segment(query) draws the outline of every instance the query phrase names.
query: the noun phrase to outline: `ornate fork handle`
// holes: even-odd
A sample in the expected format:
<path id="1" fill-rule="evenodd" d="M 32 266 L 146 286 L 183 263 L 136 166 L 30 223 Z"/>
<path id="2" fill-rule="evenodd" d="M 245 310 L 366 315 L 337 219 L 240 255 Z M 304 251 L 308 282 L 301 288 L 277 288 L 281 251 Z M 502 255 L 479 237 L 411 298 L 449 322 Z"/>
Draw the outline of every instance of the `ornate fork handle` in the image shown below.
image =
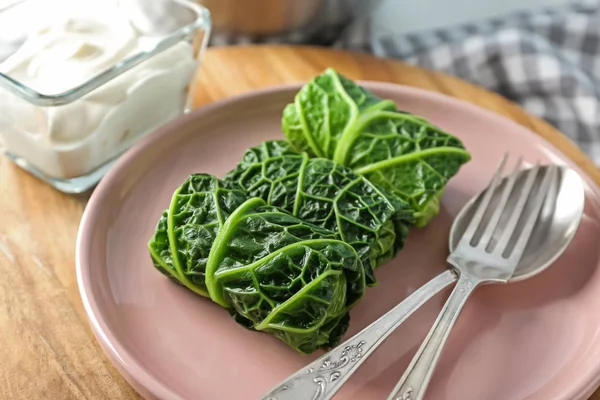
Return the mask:
<path id="1" fill-rule="evenodd" d="M 439 292 L 457 280 L 456 274 L 449 269 L 437 276 L 421 287 L 410 296 L 360 332 L 302 369 L 292 375 L 268 392 L 261 400 L 321 400 L 330 399 L 342 386 L 362 363 L 390 334 L 421 306 Z"/>

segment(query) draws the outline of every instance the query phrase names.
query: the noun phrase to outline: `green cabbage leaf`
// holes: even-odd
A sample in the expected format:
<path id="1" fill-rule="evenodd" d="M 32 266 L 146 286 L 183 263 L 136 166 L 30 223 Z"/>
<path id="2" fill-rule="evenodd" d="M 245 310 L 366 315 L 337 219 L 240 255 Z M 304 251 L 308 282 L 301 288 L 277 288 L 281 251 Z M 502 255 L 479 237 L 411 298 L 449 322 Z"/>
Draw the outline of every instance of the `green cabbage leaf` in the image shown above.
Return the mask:
<path id="1" fill-rule="evenodd" d="M 259 197 L 248 197 L 240 190 L 227 189 L 223 181 L 206 174 L 193 174 L 174 193 L 170 206 L 161 216 L 148 246 L 154 265 L 162 274 L 227 309 L 237 322 L 249 329 L 271 333 L 302 353 L 311 353 L 320 348 L 327 348 L 337 345 L 348 327 L 350 309 L 361 299 L 366 286 L 364 269 L 361 259 L 353 247 L 344 241 L 334 232 L 309 223 L 266 203 Z"/>
<path id="2" fill-rule="evenodd" d="M 260 197 L 269 204 L 288 212 L 306 222 L 322 227 L 338 234 L 342 240 L 353 246 L 362 260 L 369 285 L 376 284 L 374 270 L 394 257 L 403 246 L 408 230 L 405 226 L 412 222 L 412 211 L 406 202 L 392 194 L 384 191 L 360 175 L 356 174 L 350 169 L 325 158 L 310 158 L 307 153 L 297 153 L 286 141 L 278 140 L 265 142 L 247 151 L 241 161 L 225 178 L 233 189 L 245 191 L 250 197 Z"/>
<path id="3" fill-rule="evenodd" d="M 446 184 L 471 157 L 459 139 L 435 126 L 422 117 L 399 110 L 392 100 L 382 99 L 332 69 L 327 69 L 324 73 L 316 77 L 303 86 L 295 97 L 294 102 L 287 105 L 283 111 L 282 128 L 289 143 L 298 151 L 305 151 L 313 157 L 330 159 L 362 175 L 375 184 L 403 199 L 410 204 L 414 212 L 416 226 L 425 226 L 439 211 L 439 202 Z"/>

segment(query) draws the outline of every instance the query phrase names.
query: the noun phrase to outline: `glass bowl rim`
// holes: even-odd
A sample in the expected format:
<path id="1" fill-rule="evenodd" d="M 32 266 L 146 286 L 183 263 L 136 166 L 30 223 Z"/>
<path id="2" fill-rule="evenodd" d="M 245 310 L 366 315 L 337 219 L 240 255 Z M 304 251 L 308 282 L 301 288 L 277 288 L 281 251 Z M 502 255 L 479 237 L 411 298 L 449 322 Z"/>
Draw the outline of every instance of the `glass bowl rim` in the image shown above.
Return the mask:
<path id="1" fill-rule="evenodd" d="M 47 107 L 59 106 L 71 103 L 126 72 L 141 63 L 177 44 L 183 39 L 200 28 L 204 33 L 203 41 L 198 58 L 200 58 L 208 42 L 212 24 L 210 11 L 206 7 L 191 0 L 171 0 L 194 11 L 196 17 L 194 21 L 165 36 L 152 48 L 139 51 L 118 62 L 79 85 L 60 93 L 50 95 L 41 93 L 5 74 L 0 71 L 0 87 L 36 106 Z M 0 7 L 0 13 L 18 5 L 24 1 L 32 0 L 18 0 L 10 3 L 5 7 Z"/>

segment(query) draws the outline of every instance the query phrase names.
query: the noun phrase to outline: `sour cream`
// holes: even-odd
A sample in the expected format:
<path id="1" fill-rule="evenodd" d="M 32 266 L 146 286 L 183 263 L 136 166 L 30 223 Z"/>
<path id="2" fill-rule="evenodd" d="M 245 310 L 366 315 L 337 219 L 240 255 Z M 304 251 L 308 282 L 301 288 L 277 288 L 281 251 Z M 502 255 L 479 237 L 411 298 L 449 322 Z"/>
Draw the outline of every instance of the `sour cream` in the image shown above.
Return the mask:
<path id="1" fill-rule="evenodd" d="M 142 136 L 181 114 L 185 107 L 188 89 L 196 68 L 196 59 L 191 45 L 184 41 L 153 57 L 78 100 L 66 105 L 44 108 L 33 105 L 0 88 L 0 140 L 8 151 L 24 159 L 44 174 L 52 178 L 65 179 L 86 175 L 121 153 Z M 159 39 L 139 32 L 131 23 L 116 1 L 104 0 L 90 3 L 84 2 L 82 7 L 58 8 L 62 12 L 49 18 L 40 18 L 34 29 L 30 29 L 23 45 L 0 65 L 0 72 L 43 94 L 59 94 L 72 89 L 128 57 L 154 45 Z"/>

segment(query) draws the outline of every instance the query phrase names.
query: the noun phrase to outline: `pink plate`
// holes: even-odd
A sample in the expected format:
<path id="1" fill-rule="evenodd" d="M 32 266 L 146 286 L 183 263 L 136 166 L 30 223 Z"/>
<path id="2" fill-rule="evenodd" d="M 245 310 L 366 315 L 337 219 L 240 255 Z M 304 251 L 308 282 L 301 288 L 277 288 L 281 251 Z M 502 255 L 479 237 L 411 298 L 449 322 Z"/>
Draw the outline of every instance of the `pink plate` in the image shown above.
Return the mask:
<path id="1" fill-rule="evenodd" d="M 153 268 L 146 247 L 158 219 L 174 191 L 190 173 L 205 172 L 221 176 L 238 162 L 246 149 L 268 139 L 284 138 L 279 127 L 282 109 L 300 88 L 295 85 L 257 91 L 206 106 L 160 129 L 126 153 L 101 182 L 89 202 L 81 224 L 77 246 L 77 272 L 81 296 L 98 341 L 118 369 L 138 391 L 148 398 L 210 400 L 257 399 L 269 388 L 320 354 L 304 357 L 269 335 L 249 331 L 237 325 L 222 308 L 167 280 Z M 450 183 L 443 199 L 443 210 L 428 227 L 411 233 L 406 247 L 396 259 L 378 270 L 378 287 L 368 290 L 364 299 L 353 311 L 349 336 L 363 328 L 445 268 L 449 228 L 460 207 L 488 181 L 500 156 L 507 150 L 530 161 L 541 160 L 571 165 L 583 176 L 586 186 L 586 212 L 578 233 L 566 252 L 546 272 L 523 282 L 483 287 L 469 300 L 450 337 L 426 398 L 436 400 L 561 400 L 587 399 L 600 382 L 600 189 L 576 165 L 545 140 L 514 122 L 469 104 L 442 95 L 391 84 L 361 82 L 380 96 L 395 100 L 401 108 L 422 115 L 461 138 L 474 157 Z M 441 308 L 447 292 L 434 298 L 395 332 L 338 393 L 336 399 L 384 399 L 395 384 Z"/>

